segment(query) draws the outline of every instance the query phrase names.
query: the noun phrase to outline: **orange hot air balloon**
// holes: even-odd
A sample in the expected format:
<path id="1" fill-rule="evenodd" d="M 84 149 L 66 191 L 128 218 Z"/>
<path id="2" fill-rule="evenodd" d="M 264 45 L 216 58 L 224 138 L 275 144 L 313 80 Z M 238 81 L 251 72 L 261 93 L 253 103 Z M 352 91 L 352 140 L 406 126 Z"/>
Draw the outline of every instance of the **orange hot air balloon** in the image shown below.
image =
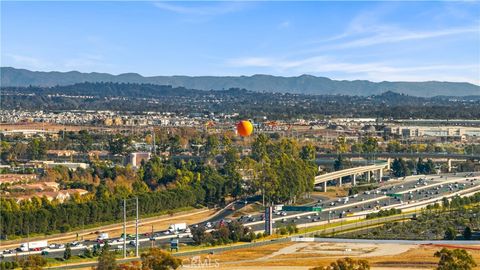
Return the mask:
<path id="1" fill-rule="evenodd" d="M 237 125 L 237 131 L 240 136 L 245 137 L 250 136 L 253 131 L 253 126 L 251 122 L 246 120 L 241 120 Z"/>

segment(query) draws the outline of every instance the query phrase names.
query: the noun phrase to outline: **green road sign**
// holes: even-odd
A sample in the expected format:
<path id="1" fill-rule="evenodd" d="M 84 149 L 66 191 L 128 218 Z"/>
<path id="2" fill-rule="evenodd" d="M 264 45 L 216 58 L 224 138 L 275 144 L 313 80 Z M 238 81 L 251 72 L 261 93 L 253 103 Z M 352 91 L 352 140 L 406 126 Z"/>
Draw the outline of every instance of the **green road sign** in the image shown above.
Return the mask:
<path id="1" fill-rule="evenodd" d="M 284 211 L 290 211 L 307 212 L 313 212 L 311 211 L 321 212 L 322 210 L 322 208 L 321 207 L 303 206 L 283 206 L 282 209 Z"/>

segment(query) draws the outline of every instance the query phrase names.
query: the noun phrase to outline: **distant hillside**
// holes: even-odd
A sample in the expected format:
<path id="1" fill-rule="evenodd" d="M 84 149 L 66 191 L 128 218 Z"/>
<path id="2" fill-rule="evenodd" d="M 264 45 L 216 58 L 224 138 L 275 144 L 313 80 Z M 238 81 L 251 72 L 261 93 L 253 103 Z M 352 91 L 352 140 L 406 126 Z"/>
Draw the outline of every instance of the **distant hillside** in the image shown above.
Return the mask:
<path id="1" fill-rule="evenodd" d="M 199 90 L 151 84 L 117 83 L 95 83 L 87 82 L 64 86 L 44 87 L 33 86 L 29 87 L 1 87 L 0 92 L 0 108 L 7 110 L 32 110 L 55 111 L 86 110 L 141 111 L 173 112 L 183 115 L 203 115 L 213 113 L 217 116 L 224 114 L 239 114 L 241 118 L 264 119 L 296 119 L 300 118 L 319 119 L 326 116 L 351 117 L 371 117 L 403 119 L 415 118 L 442 119 L 480 119 L 480 96 L 458 97 L 417 97 L 391 92 L 369 96 L 325 95 L 308 95 L 284 93 L 256 92 L 243 89 L 234 88 L 226 90 Z"/>
<path id="2" fill-rule="evenodd" d="M 296 77 L 283 77 L 267 75 L 239 76 L 200 76 L 196 77 L 184 76 L 161 76 L 145 77 L 135 73 L 130 73 L 115 75 L 104 73 L 83 73 L 75 71 L 67 72 L 38 72 L 8 67 L 1 67 L 1 86 L 45 86 L 68 85 L 85 82 L 109 82 L 132 83 L 147 83 L 161 85 L 170 85 L 174 87 L 184 87 L 189 89 L 208 90 L 220 90 L 234 88 L 246 89 L 259 92 L 284 92 L 301 94 L 330 95 L 357 95 L 362 96 L 377 95 L 389 91 L 423 97 L 429 97 L 442 95 L 447 96 L 459 96 L 480 95 L 480 86 L 468 83 L 444 82 L 433 81 L 425 82 L 381 82 L 377 83 L 363 80 L 347 81 L 338 81 L 323 77 L 317 77 L 309 75 L 304 75 Z"/>

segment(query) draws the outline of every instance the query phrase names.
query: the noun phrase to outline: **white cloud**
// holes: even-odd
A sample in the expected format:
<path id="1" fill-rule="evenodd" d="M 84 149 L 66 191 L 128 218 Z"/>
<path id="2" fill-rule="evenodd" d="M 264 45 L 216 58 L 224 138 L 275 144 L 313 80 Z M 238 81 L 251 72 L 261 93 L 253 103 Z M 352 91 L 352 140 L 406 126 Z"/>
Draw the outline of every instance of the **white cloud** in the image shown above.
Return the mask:
<path id="1" fill-rule="evenodd" d="M 282 22 L 278 25 L 279 30 L 280 29 L 285 29 L 290 27 L 291 26 L 291 22 L 287 20 Z"/>
<path id="2" fill-rule="evenodd" d="M 478 17 L 474 18 L 466 19 L 465 26 L 445 28 L 439 27 L 428 29 L 410 29 L 402 27 L 397 24 L 387 23 L 385 21 L 391 14 L 397 12 L 397 4 L 391 3 L 384 5 L 379 5 L 374 8 L 359 13 L 351 19 L 344 31 L 339 34 L 328 37 L 321 38 L 309 43 L 309 45 L 317 44 L 323 44 L 323 46 L 314 48 L 310 48 L 301 52 L 315 52 L 331 50 L 357 48 L 371 46 L 417 40 L 432 39 L 450 36 L 475 34 L 480 36 L 480 21 Z"/>
<path id="3" fill-rule="evenodd" d="M 68 59 L 67 58 L 63 64 L 63 66 L 67 69 L 73 69 L 78 70 L 86 68 L 91 68 L 99 69 L 103 68 L 112 66 L 111 65 L 105 64 L 103 59 L 104 59 L 102 55 L 96 54 L 82 54 L 77 57 Z"/>
<path id="4" fill-rule="evenodd" d="M 245 4 L 240 2 L 224 2 L 207 5 L 203 2 L 201 5 L 189 6 L 185 5 L 175 4 L 164 2 L 155 2 L 154 5 L 158 8 L 168 11 L 180 14 L 209 16 L 220 15 L 235 12 L 242 10 L 245 6 Z"/>
<path id="5" fill-rule="evenodd" d="M 24 55 L 5 53 L 6 59 L 5 63 L 2 63 L 2 65 L 7 65 L 17 67 L 29 68 L 34 69 L 44 69 L 52 66 L 51 65 L 51 64 L 41 59 L 35 57 Z"/>
<path id="6" fill-rule="evenodd" d="M 251 57 L 230 59 L 227 63 L 230 66 L 235 67 L 260 68 L 286 74 L 303 74 L 307 73 L 324 75 L 326 73 L 342 74 L 343 78 L 362 79 L 366 79 L 374 81 L 391 80 L 403 80 L 426 81 L 430 80 L 457 81 L 465 81 L 480 84 L 480 80 L 476 75 L 480 70 L 480 63 L 474 64 L 447 64 L 416 66 L 394 66 L 379 62 L 353 63 L 341 61 L 331 57 L 323 56 L 315 56 L 301 59 L 290 59 L 259 57 Z"/>
<path id="7" fill-rule="evenodd" d="M 454 35 L 474 33 L 480 33 L 480 29 L 477 27 L 467 27 L 463 28 L 455 28 L 439 30 L 419 32 L 407 31 L 393 31 L 384 32 L 371 36 L 350 41 L 343 43 L 333 45 L 331 48 L 353 48 L 376 45 L 382 44 L 399 42 L 413 40 L 429 39 L 434 38 Z"/>

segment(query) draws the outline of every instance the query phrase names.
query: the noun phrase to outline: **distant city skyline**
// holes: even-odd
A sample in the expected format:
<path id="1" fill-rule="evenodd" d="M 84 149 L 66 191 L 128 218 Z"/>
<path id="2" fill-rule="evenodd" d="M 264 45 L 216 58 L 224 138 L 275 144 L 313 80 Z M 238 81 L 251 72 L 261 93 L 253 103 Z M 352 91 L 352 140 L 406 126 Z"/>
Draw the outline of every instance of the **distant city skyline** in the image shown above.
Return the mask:
<path id="1" fill-rule="evenodd" d="M 116 74 L 134 72 L 146 76 L 162 75 L 219 76 L 265 74 L 281 76 L 296 76 L 307 74 L 342 80 L 400 81 L 445 81 L 468 82 L 480 85 L 480 1 L 446 2 L 224 2 L 152 2 L 101 2 L 89 1 L 79 2 L 61 1 L 43 2 L 1 1 L 1 65 L 40 71 L 61 71 L 102 72 Z"/>

